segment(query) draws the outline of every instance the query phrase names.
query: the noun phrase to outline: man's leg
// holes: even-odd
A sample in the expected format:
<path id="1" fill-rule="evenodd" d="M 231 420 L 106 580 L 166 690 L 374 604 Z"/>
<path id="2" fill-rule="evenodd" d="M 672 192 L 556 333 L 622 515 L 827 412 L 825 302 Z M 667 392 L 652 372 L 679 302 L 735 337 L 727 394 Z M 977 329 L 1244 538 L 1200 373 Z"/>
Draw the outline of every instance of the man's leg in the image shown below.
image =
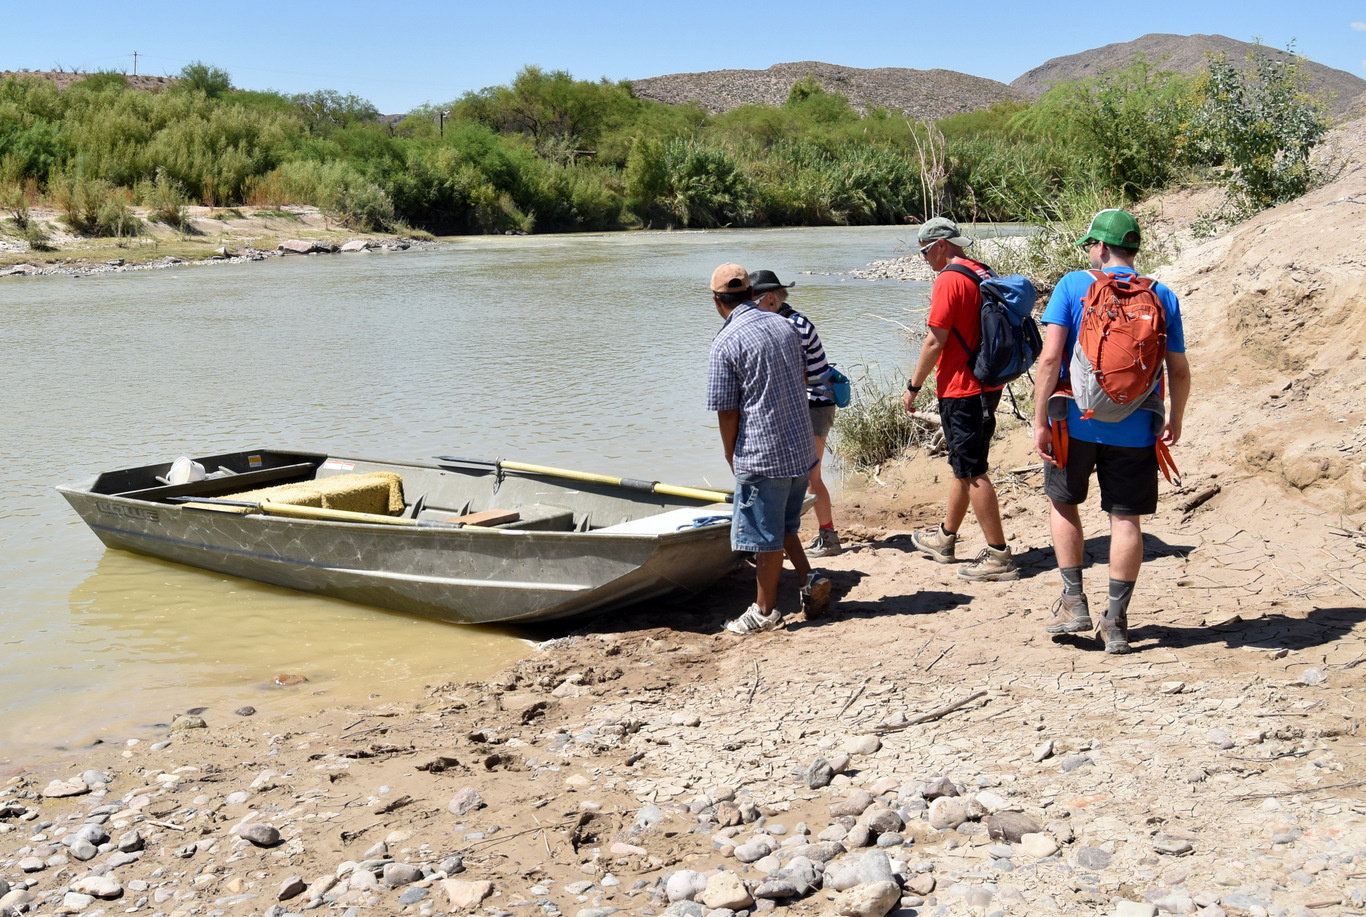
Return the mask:
<path id="1" fill-rule="evenodd" d="M 1083 633 L 1093 629 L 1088 602 L 1081 583 L 1084 560 L 1084 535 L 1079 508 L 1086 498 L 1094 462 L 1094 444 L 1073 439 L 1069 452 L 1068 466 L 1063 469 L 1048 467 L 1045 473 L 1045 491 L 1050 499 L 1050 527 L 1055 553 L 1063 583 L 1062 593 L 1052 606 L 1052 619 L 1044 626 L 1048 634 Z"/>
<path id="2" fill-rule="evenodd" d="M 772 614 L 777 605 L 777 596 L 783 561 L 783 551 L 769 551 L 756 554 L 756 576 L 757 590 L 756 603 L 765 615 Z"/>
<path id="3" fill-rule="evenodd" d="M 997 548 L 1004 548 L 1006 541 L 1001 520 L 997 495 L 994 485 L 988 476 L 984 474 L 973 478 L 967 482 L 965 489 L 968 493 L 974 514 L 988 545 Z"/>
<path id="4" fill-rule="evenodd" d="M 1098 453 L 1097 471 L 1101 492 L 1101 507 L 1111 518 L 1110 574 L 1107 610 L 1096 632 L 1109 654 L 1129 653 L 1127 612 L 1141 567 L 1143 554 L 1141 515 L 1156 512 L 1158 497 L 1158 471 L 1155 451 L 1150 447 L 1127 447 L 1107 446 Z"/>

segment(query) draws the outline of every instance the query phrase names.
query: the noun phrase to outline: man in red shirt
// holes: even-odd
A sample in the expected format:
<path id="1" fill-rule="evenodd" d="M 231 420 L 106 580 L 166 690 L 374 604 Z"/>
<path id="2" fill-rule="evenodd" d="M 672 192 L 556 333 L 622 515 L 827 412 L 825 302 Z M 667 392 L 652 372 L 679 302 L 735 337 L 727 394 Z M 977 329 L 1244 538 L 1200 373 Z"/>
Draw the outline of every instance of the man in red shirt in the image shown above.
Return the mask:
<path id="1" fill-rule="evenodd" d="M 964 248 L 973 244 L 952 221 L 938 216 L 922 225 L 918 233 L 921 254 L 936 273 L 928 319 L 928 331 L 902 402 L 908 412 L 913 410 L 919 391 L 932 370 L 936 370 L 936 397 L 954 479 L 950 482 L 944 521 L 933 529 L 912 534 L 913 547 L 940 563 L 954 563 L 958 532 L 970 504 L 987 543 L 973 562 L 960 569 L 958 577 L 971 581 L 1001 581 L 1018 579 L 1019 570 L 1005 541 L 996 492 L 988 474 L 990 442 L 995 429 L 995 411 L 1001 397 L 1002 388 L 984 389 L 969 369 L 970 348 L 976 348 L 981 337 L 980 300 L 977 283 L 957 272 L 944 270 L 951 264 L 963 265 L 983 278 L 990 276 L 985 267 L 965 255 Z"/>

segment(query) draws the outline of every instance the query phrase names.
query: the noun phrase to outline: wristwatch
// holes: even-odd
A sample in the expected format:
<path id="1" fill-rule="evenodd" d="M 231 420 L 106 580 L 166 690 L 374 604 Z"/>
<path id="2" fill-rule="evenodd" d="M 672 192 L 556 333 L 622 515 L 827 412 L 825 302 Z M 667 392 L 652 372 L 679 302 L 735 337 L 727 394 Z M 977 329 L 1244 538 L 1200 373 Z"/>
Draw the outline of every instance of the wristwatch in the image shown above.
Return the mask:
<path id="1" fill-rule="evenodd" d="M 922 387 L 913 385 L 911 380 L 908 380 L 907 385 L 907 391 L 913 393 L 918 393 Z"/>

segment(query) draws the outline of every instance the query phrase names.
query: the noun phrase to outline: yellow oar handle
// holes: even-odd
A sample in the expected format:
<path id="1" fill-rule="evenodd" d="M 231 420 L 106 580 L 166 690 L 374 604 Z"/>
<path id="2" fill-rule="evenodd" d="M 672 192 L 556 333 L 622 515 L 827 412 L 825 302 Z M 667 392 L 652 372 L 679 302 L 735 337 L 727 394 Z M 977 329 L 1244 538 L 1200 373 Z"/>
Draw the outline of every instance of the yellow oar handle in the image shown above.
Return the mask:
<path id="1" fill-rule="evenodd" d="M 465 459 L 449 456 L 437 456 L 438 460 L 470 465 L 491 467 L 520 472 L 614 486 L 651 493 L 701 500 L 707 502 L 729 502 L 733 500 L 733 494 L 729 492 L 680 486 L 636 479 L 623 478 L 521 462 L 504 460 L 492 461 Z"/>

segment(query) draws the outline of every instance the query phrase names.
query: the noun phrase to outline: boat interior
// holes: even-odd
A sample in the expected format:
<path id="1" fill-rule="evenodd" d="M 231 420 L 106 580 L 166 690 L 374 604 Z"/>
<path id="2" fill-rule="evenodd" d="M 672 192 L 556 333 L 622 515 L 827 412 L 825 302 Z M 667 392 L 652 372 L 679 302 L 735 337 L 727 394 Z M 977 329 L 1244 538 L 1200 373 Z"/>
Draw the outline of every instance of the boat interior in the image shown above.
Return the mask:
<path id="1" fill-rule="evenodd" d="M 222 512 L 273 512 L 280 514 L 342 521 L 486 528 L 529 531 L 661 534 L 729 518 L 730 505 L 628 490 L 604 484 L 502 472 L 490 463 L 432 465 L 333 458 L 323 454 L 273 450 L 257 450 L 185 459 L 99 474 L 87 489 L 92 493 Z M 298 508 L 292 514 L 279 509 L 286 505 Z"/>

